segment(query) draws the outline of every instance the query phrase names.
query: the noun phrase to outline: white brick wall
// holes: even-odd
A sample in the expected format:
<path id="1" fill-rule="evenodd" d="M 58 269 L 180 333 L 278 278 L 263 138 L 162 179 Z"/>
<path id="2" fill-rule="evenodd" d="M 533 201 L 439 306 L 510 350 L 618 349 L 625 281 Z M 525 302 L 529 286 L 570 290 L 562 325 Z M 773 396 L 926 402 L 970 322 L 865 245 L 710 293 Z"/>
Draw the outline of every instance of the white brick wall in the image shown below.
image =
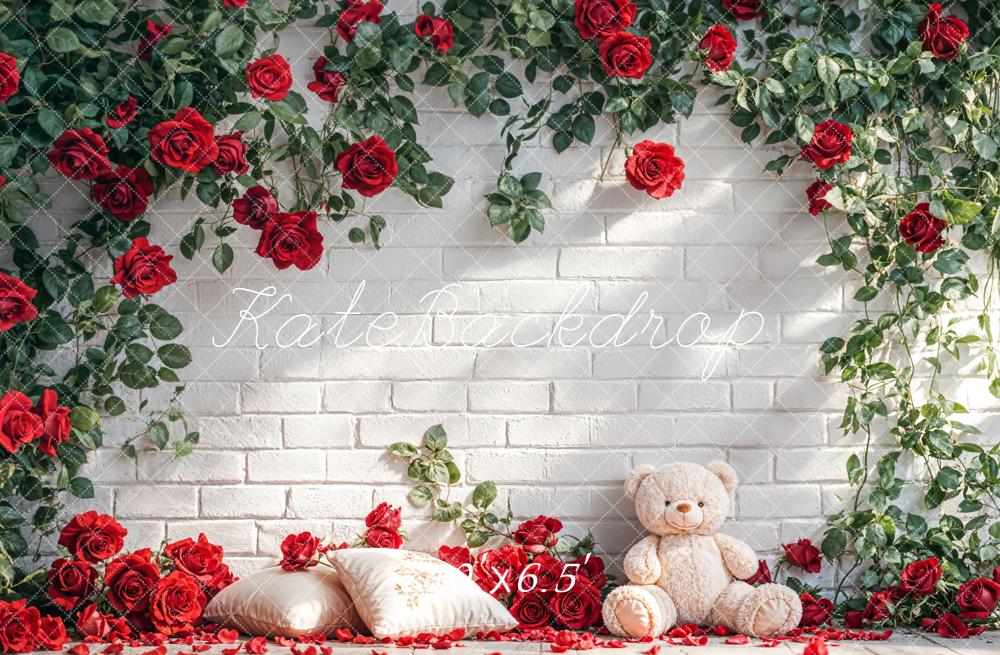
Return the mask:
<path id="1" fill-rule="evenodd" d="M 193 455 L 179 462 L 144 451 L 134 464 L 112 450 L 136 425 L 129 416 L 108 421 L 111 447 L 89 467 L 98 484 L 97 505 L 122 517 L 131 531 L 130 546 L 203 530 L 223 542 L 242 571 L 268 562 L 286 531 L 308 529 L 350 540 L 368 508 L 382 499 L 405 503 L 405 469 L 383 452 L 392 440 L 417 440 L 424 428 L 441 421 L 448 431 L 460 467 L 470 482 L 493 478 L 518 515 L 561 515 L 578 534 L 591 528 L 612 554 L 624 549 L 638 534 L 631 505 L 619 486 L 628 469 L 645 462 L 727 458 L 742 475 L 729 530 L 772 552 L 780 539 L 815 535 L 845 489 L 843 461 L 859 443 L 836 430 L 844 390 L 819 374 L 817 343 L 843 331 L 855 309 L 844 273 L 820 270 L 813 262 L 824 249 L 823 225 L 801 208 L 810 171 L 797 163 L 781 183 L 760 172 L 773 153 L 741 146 L 708 93 L 692 118 L 644 136 L 674 143 L 689 173 L 682 189 L 670 199 L 655 202 L 626 185 L 619 155 L 603 183 L 595 179 L 612 138 L 603 127 L 593 148 L 576 148 L 558 157 L 546 142 L 531 143 L 522 156 L 523 171 L 544 167 L 553 202 L 545 232 L 516 247 L 486 224 L 484 199 L 498 173 L 500 120 L 470 118 L 437 92 L 417 97 L 423 142 L 441 169 L 458 180 L 441 210 L 423 210 L 393 190 L 367 204 L 388 217 L 381 252 L 347 243 L 347 225 L 324 225 L 327 255 L 313 271 L 277 271 L 253 254 L 254 233 L 242 227 L 234 270 L 219 278 L 205 256 L 192 263 L 174 259 L 183 280 L 155 298 L 180 314 L 197 358 L 182 374 L 191 387 L 182 400 L 203 439 Z M 567 345 L 593 331 L 597 341 L 614 335 L 604 317 L 629 311 L 641 294 L 665 322 L 655 330 L 658 342 L 673 337 L 691 312 L 707 312 L 717 334 L 744 310 L 762 312 L 763 328 L 753 343 L 741 349 L 650 347 L 648 335 L 620 348 L 595 349 L 587 344 L 515 349 L 491 330 L 531 342 L 558 324 Z M 290 315 L 309 312 L 325 330 L 334 329 L 361 280 L 367 287 L 342 333 L 344 341 L 360 334 L 383 311 L 397 312 L 400 321 L 380 338 L 413 345 L 338 347 L 331 335 L 309 348 L 275 349 L 275 332 Z M 211 345 L 230 336 L 247 297 L 232 295 L 233 287 L 260 289 L 268 285 L 293 296 L 261 321 L 263 350 L 255 349 L 252 331 L 241 331 L 225 349 Z M 152 204 L 153 241 L 174 245 L 197 211 L 169 198 Z M 299 90 L 313 103 L 304 87 L 315 51 L 303 39 L 324 40 L 308 32 L 281 40 L 294 58 Z M 997 403 L 975 378 L 959 384 L 978 424 L 996 420 Z M 421 510 L 406 507 L 405 518 L 415 547 L 428 548 L 446 533 L 423 524 Z M 421 296 L 454 282 L 447 308 L 454 316 L 422 317 Z M 55 218 L 75 219 L 81 198 L 63 190 Z M 574 297 L 580 323 L 559 322 L 561 312 Z M 714 356 L 720 361 L 711 380 L 701 380 L 702 371 Z M 281 337 L 301 330 L 305 322 L 292 322 Z"/>

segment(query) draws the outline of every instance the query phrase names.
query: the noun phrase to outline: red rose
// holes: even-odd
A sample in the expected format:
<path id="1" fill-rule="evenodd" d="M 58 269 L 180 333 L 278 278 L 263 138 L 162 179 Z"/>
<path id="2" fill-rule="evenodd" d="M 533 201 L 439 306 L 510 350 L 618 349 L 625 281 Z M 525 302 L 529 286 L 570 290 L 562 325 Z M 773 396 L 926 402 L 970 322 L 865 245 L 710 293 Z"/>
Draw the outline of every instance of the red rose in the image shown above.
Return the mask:
<path id="1" fill-rule="evenodd" d="M 138 48 L 138 58 L 142 60 L 149 60 L 157 43 L 172 33 L 172 29 L 170 25 L 159 25 L 152 22 L 152 20 L 147 20 L 146 27 L 146 35 L 140 40 Z"/>
<path id="2" fill-rule="evenodd" d="M 938 619 L 936 627 L 938 633 L 941 637 L 948 638 L 956 638 L 963 639 L 969 637 L 969 629 L 961 619 L 954 614 L 949 612 L 943 615 Z"/>
<path id="3" fill-rule="evenodd" d="M 941 235 L 944 229 L 948 227 L 948 223 L 930 213 L 929 203 L 918 203 L 913 211 L 905 216 L 900 222 L 898 230 L 901 236 L 906 243 L 915 247 L 918 252 L 930 253 L 941 247 L 945 242 Z"/>
<path id="4" fill-rule="evenodd" d="M 403 540 L 400 534 L 394 529 L 382 526 L 374 526 L 365 531 L 365 542 L 369 547 L 378 548 L 388 548 L 395 549 L 402 548 Z"/>
<path id="5" fill-rule="evenodd" d="M 518 627 L 522 630 L 542 628 L 548 625 L 552 618 L 552 611 L 546 596 L 536 591 L 530 591 L 516 597 L 510 608 L 510 612 L 518 622 Z"/>
<path id="6" fill-rule="evenodd" d="M 0 646 L 4 652 L 30 652 L 34 650 L 36 638 L 40 625 L 40 611 L 34 607 L 28 607 L 24 599 L 10 601 L 0 601 Z"/>
<path id="7" fill-rule="evenodd" d="M 1000 565 L 994 567 L 992 575 L 994 581 L 1000 583 Z"/>
<path id="8" fill-rule="evenodd" d="M 736 19 L 743 20 L 751 20 L 763 16 L 765 12 L 762 9 L 760 0 L 722 0 L 721 4 L 722 8 L 729 10 Z"/>
<path id="9" fill-rule="evenodd" d="M 847 162 L 851 154 L 853 133 L 850 127 L 832 120 L 827 120 L 816 126 L 810 144 L 804 146 L 801 152 L 802 157 L 811 161 L 822 170 L 826 170 L 837 164 Z"/>
<path id="10" fill-rule="evenodd" d="M 737 46 L 737 43 L 730 31 L 721 24 L 714 24 L 706 33 L 699 43 L 699 49 L 705 51 L 705 63 L 707 68 L 716 72 L 728 71 L 732 63 Z"/>
<path id="11" fill-rule="evenodd" d="M 673 146 L 663 143 L 656 143 L 647 140 L 636 144 L 625 164 L 626 178 L 635 189 L 644 191 L 650 196 L 657 199 L 669 197 L 680 187 L 684 177 L 684 162 L 676 156 Z"/>
<path id="12" fill-rule="evenodd" d="M 70 641 L 66 628 L 61 618 L 57 616 L 45 616 L 40 618 L 39 629 L 37 634 L 38 644 L 42 650 L 57 651 L 61 650 L 64 645 Z"/>
<path id="13" fill-rule="evenodd" d="M 40 396 L 39 400 L 32 411 L 41 418 L 43 431 L 38 449 L 43 453 L 53 457 L 57 455 L 56 446 L 68 440 L 71 433 L 71 423 L 69 417 L 70 410 L 66 407 L 58 405 L 58 396 L 55 390 L 45 389 Z"/>
<path id="14" fill-rule="evenodd" d="M 127 530 L 110 516 L 99 514 L 95 510 L 76 515 L 63 529 L 57 542 L 78 558 L 94 563 L 111 558 L 122 549 Z"/>
<path id="15" fill-rule="evenodd" d="M 401 525 L 401 509 L 382 502 L 366 516 L 365 523 L 367 527 L 386 527 L 397 531 Z"/>
<path id="16" fill-rule="evenodd" d="M 4 103 L 11 97 L 17 93 L 19 88 L 19 72 L 16 59 L 12 56 L 5 53 L 0 52 L 0 104 Z"/>
<path id="17" fill-rule="evenodd" d="M 142 549 L 117 558 L 107 565 L 104 577 L 108 602 L 117 610 L 128 613 L 145 611 L 149 605 L 151 592 L 161 578 L 158 566 L 152 559 L 153 555 L 151 549 Z"/>
<path id="18" fill-rule="evenodd" d="M 12 390 L 0 397 L 0 446 L 9 453 L 14 453 L 24 444 L 29 443 L 42 435 L 44 426 L 41 418 L 32 412 L 32 407 L 30 399 L 20 391 Z"/>
<path id="19" fill-rule="evenodd" d="M 375 23 L 380 23 L 380 14 L 384 5 L 378 0 L 370 0 L 363 2 L 356 0 L 348 0 L 347 6 L 340 14 L 337 21 L 337 30 L 341 38 L 347 41 L 353 40 L 358 25 L 365 21 Z"/>
<path id="20" fill-rule="evenodd" d="M 150 155 L 153 161 L 190 173 L 197 173 L 218 158 L 218 148 L 215 138 L 213 126 L 205 120 L 197 110 L 189 106 L 180 110 L 173 119 L 161 122 L 147 133 L 150 144 Z"/>
<path id="21" fill-rule="evenodd" d="M 242 197 L 233 201 L 234 218 L 238 223 L 247 225 L 254 229 L 262 229 L 278 209 L 277 201 L 265 187 L 257 185 L 249 188 Z"/>
<path id="22" fill-rule="evenodd" d="M 279 54 L 273 54 L 250 63 L 247 67 L 245 73 L 246 82 L 253 97 L 258 98 L 265 98 L 271 101 L 279 101 L 285 98 L 292 84 L 291 70 L 287 61 Z"/>
<path id="23" fill-rule="evenodd" d="M 373 136 L 362 142 L 353 144 L 336 158 L 336 166 L 343 178 L 342 182 L 343 188 L 357 190 L 362 196 L 371 197 L 377 195 L 390 186 L 398 172 L 398 167 L 395 154 L 379 136 Z"/>
<path id="24" fill-rule="evenodd" d="M 217 139 L 218 156 L 214 163 L 214 169 L 218 175 L 224 175 L 228 173 L 233 173 L 240 175 L 247 172 L 249 165 L 246 159 L 247 146 L 242 140 L 242 132 L 237 131 L 231 134 L 222 136 Z"/>
<path id="25" fill-rule="evenodd" d="M 107 157 L 108 150 L 102 138 L 88 127 L 77 130 L 67 130 L 53 142 L 51 149 L 45 155 L 54 169 L 65 177 L 76 180 L 91 180 L 103 173 L 110 171 L 111 165 Z"/>
<path id="26" fill-rule="evenodd" d="M 979 619 L 988 618 L 996 608 L 1000 597 L 1000 584 L 987 578 L 980 577 L 968 581 L 962 584 L 958 591 L 955 599 L 963 619 Z"/>
<path id="27" fill-rule="evenodd" d="M 934 592 L 942 574 L 942 570 L 936 557 L 932 557 L 928 559 L 912 562 L 903 569 L 899 586 L 900 591 L 916 596 L 925 596 Z"/>
<path id="28" fill-rule="evenodd" d="M 535 556 L 525 567 L 514 585 L 514 590 L 519 593 L 536 590 L 548 597 L 558 589 L 564 590 L 576 583 L 577 578 L 575 568 L 568 568 L 562 561 L 543 551 Z M 573 583 L 566 582 L 569 578 Z"/>
<path id="29" fill-rule="evenodd" d="M 190 576 L 180 571 L 174 571 L 156 584 L 150 596 L 149 617 L 156 629 L 163 634 L 170 635 L 190 631 L 201 617 L 206 601 L 206 597 L 195 580 Z"/>
<path id="30" fill-rule="evenodd" d="M 6 183 L 6 178 L 2 175 L 0 175 L 0 188 L 2 188 Z"/>
<path id="31" fill-rule="evenodd" d="M 550 547 L 554 547 L 559 541 L 555 534 L 562 529 L 563 525 L 558 519 L 541 516 L 522 522 L 512 534 L 514 542 L 524 546 L 527 551 L 533 553 L 539 553 Z"/>
<path id="32" fill-rule="evenodd" d="M 862 628 L 864 619 L 863 618 L 863 612 L 856 610 L 849 610 L 845 612 L 844 621 L 845 628 L 852 629 L 858 629 Z"/>
<path id="33" fill-rule="evenodd" d="M 124 617 L 116 617 L 111 614 L 101 614 L 96 603 L 92 603 L 77 613 L 76 624 L 77 629 L 86 641 L 100 640 L 108 642 L 130 638 L 131 630 L 128 620 Z"/>
<path id="34" fill-rule="evenodd" d="M 805 627 L 822 625 L 828 621 L 832 612 L 832 601 L 826 598 L 816 599 L 806 592 L 799 595 L 803 610 L 801 619 L 799 625 Z"/>
<path id="35" fill-rule="evenodd" d="M 438 558 L 443 561 L 461 570 L 465 573 L 470 573 L 472 569 L 473 557 L 469 548 L 462 546 L 451 547 L 443 545 L 438 548 Z"/>
<path id="36" fill-rule="evenodd" d="M 599 46 L 599 54 L 605 71 L 609 76 L 641 79 L 652 63 L 651 46 L 649 39 L 645 37 L 641 37 L 625 32 L 618 32 L 602 40 Z"/>
<path id="37" fill-rule="evenodd" d="M 598 623 L 601 617 L 601 599 L 600 592 L 597 588 L 585 581 L 578 578 L 573 586 L 567 591 L 555 593 L 549 601 L 556 620 L 560 624 L 572 630 L 584 630 Z"/>
<path id="38" fill-rule="evenodd" d="M 808 210 L 811 215 L 815 216 L 824 210 L 832 207 L 831 203 L 825 200 L 825 196 L 833 187 L 833 185 L 826 183 L 821 180 L 816 180 L 806 189 L 806 193 L 809 204 Z"/>
<path id="39" fill-rule="evenodd" d="M 140 295 L 150 295 L 177 281 L 177 275 L 170 265 L 173 255 L 166 255 L 161 247 L 150 245 L 145 236 L 134 240 L 129 251 L 117 258 L 114 263 L 115 274 L 109 283 L 120 285 L 124 297 L 131 298 Z"/>
<path id="40" fill-rule="evenodd" d="M 307 88 L 315 93 L 322 99 L 328 102 L 337 103 L 339 92 L 346 84 L 346 79 L 343 74 L 337 71 L 330 71 L 326 70 L 327 60 L 325 56 L 320 56 L 314 63 L 312 68 L 314 76 L 314 81 L 308 83 Z"/>
<path id="41" fill-rule="evenodd" d="M 928 6 L 928 13 L 924 20 L 919 23 L 918 29 L 923 41 L 923 50 L 931 53 L 936 57 L 944 59 L 952 59 L 958 56 L 961 44 L 968 39 L 970 34 L 968 26 L 959 18 L 955 16 L 942 17 L 942 4 L 933 3 Z"/>
<path id="42" fill-rule="evenodd" d="M 94 590 L 98 575 L 89 562 L 59 558 L 54 561 L 47 574 L 48 587 L 47 592 L 53 603 L 67 611 L 71 611 L 83 602 Z"/>
<path id="43" fill-rule="evenodd" d="M 807 539 L 800 539 L 793 544 L 786 544 L 782 545 L 789 563 L 810 573 L 818 573 L 821 568 L 820 550 Z"/>
<path id="44" fill-rule="evenodd" d="M 605 571 L 605 563 L 601 557 L 591 554 L 587 554 L 567 563 L 567 565 L 577 564 L 576 575 L 589 581 L 593 585 L 599 589 L 603 587 L 607 582 L 607 577 Z"/>
<path id="45" fill-rule="evenodd" d="M 223 2 L 224 6 L 234 8 L 240 8 L 244 7 L 248 4 L 249 0 L 224 0 Z"/>
<path id="46" fill-rule="evenodd" d="M 891 616 L 889 605 L 895 605 L 897 598 L 897 594 L 896 590 L 891 588 L 873 593 L 869 598 L 865 609 L 862 613 L 862 618 L 867 621 L 879 622 L 887 619 Z"/>
<path id="47" fill-rule="evenodd" d="M 750 585 L 765 584 L 772 582 L 772 576 L 767 563 L 763 560 L 759 560 L 757 571 L 751 576 L 744 581 Z"/>
<path id="48" fill-rule="evenodd" d="M 37 317 L 37 309 L 31 301 L 37 294 L 36 290 L 30 287 L 20 280 L 4 273 L 0 272 L 0 332 L 5 332 L 12 328 L 15 324 L 32 320 Z"/>
<path id="49" fill-rule="evenodd" d="M 293 265 L 302 270 L 309 270 L 318 263 L 323 253 L 323 238 L 317 228 L 317 217 L 314 211 L 301 211 L 294 213 L 275 213 L 263 227 L 256 252 L 259 256 L 271 258 L 278 269 L 283 270 Z"/>
<path id="50" fill-rule="evenodd" d="M 319 539 L 307 531 L 297 534 L 288 534 L 281 544 L 282 558 L 279 564 L 285 571 L 299 570 L 314 566 L 318 563 L 314 558 L 319 546 Z"/>
<path id="51" fill-rule="evenodd" d="M 131 168 L 124 166 L 119 166 L 112 172 L 105 173 L 96 178 L 91 191 L 93 200 L 110 214 L 122 221 L 132 221 L 147 210 L 149 197 L 153 194 L 154 188 L 148 173 L 144 168 Z"/>
<path id="52" fill-rule="evenodd" d="M 496 598 L 510 593 L 516 589 L 518 578 L 527 564 L 527 556 L 523 548 L 510 544 L 498 548 L 481 552 L 477 557 L 474 569 L 477 584 Z"/>
<path id="53" fill-rule="evenodd" d="M 637 7 L 631 0 L 574 0 L 574 23 L 581 37 L 588 40 L 597 37 L 605 37 L 619 32 L 630 26 L 636 17 Z"/>
<path id="54" fill-rule="evenodd" d="M 435 17 L 425 14 L 421 14 L 416 20 L 414 26 L 414 31 L 417 36 L 423 38 L 429 37 L 432 46 L 439 51 L 444 53 L 451 49 L 453 45 L 453 25 L 448 19 Z"/>
<path id="55" fill-rule="evenodd" d="M 136 118 L 137 112 L 137 100 L 130 95 L 127 99 L 111 111 L 105 123 L 112 129 L 117 129 L 129 124 Z"/>
<path id="56" fill-rule="evenodd" d="M 164 549 L 164 554 L 173 561 L 175 568 L 192 576 L 212 592 L 216 592 L 228 584 L 231 579 L 231 574 L 227 566 L 223 561 L 224 551 L 222 547 L 211 543 L 204 534 L 199 534 L 197 541 L 187 538 L 167 545 Z"/>

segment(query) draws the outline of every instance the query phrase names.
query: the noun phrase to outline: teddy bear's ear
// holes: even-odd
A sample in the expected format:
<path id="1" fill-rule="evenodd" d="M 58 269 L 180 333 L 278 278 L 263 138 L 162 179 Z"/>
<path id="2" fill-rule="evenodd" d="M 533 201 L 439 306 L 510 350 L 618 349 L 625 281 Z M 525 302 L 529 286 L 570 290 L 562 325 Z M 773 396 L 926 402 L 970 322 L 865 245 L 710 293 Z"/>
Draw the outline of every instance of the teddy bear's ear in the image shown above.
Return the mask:
<path id="1" fill-rule="evenodd" d="M 626 496 L 630 499 L 634 500 L 641 482 L 649 475 L 655 471 L 657 467 L 647 464 L 641 466 L 630 473 L 626 479 L 624 484 Z"/>
<path id="2" fill-rule="evenodd" d="M 723 461 L 717 460 L 706 465 L 706 468 L 719 478 L 728 492 L 732 492 L 736 488 L 738 481 L 737 472 L 731 465 Z"/>

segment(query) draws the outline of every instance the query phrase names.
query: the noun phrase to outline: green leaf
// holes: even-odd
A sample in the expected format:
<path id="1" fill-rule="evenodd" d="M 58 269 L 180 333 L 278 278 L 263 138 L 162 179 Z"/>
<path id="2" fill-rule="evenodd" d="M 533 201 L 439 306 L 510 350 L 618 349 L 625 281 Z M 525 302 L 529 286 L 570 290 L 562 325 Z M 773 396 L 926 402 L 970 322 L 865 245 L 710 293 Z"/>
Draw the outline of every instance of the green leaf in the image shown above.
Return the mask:
<path id="1" fill-rule="evenodd" d="M 166 425 L 161 421 L 155 421 L 149 425 L 148 432 L 150 439 L 156 447 L 161 449 L 165 447 L 169 440 L 169 431 Z"/>
<path id="2" fill-rule="evenodd" d="M 417 448 L 411 443 L 401 441 L 392 443 L 388 448 L 389 452 L 393 455 L 400 457 L 404 457 L 408 458 L 417 456 L 418 452 Z"/>
<path id="3" fill-rule="evenodd" d="M 574 120 L 572 124 L 572 134 L 576 139 L 589 145 L 592 141 L 595 134 L 596 127 L 594 119 L 590 114 L 584 113 L 580 113 Z"/>
<path id="4" fill-rule="evenodd" d="M 46 39 L 46 43 L 51 50 L 57 53 L 65 53 L 76 52 L 81 46 L 80 42 L 76 34 L 66 27 L 57 27 L 48 32 Z"/>
<path id="5" fill-rule="evenodd" d="M 82 477 L 74 477 L 70 483 L 70 490 L 73 495 L 77 497 L 86 499 L 94 497 L 94 487 L 90 479 Z"/>
<path id="6" fill-rule="evenodd" d="M 978 216 L 982 208 L 981 204 L 955 197 L 945 192 L 940 196 L 940 201 L 944 208 L 946 214 L 942 217 L 951 225 L 962 225 L 970 222 Z"/>
<path id="7" fill-rule="evenodd" d="M 239 50 L 243 44 L 245 39 L 243 29 L 238 25 L 234 23 L 228 25 L 216 36 L 214 46 L 215 54 L 220 57 L 232 54 Z"/>
<path id="8" fill-rule="evenodd" d="M 440 451 L 447 447 L 447 438 L 446 433 L 442 425 L 438 424 L 427 429 L 423 435 L 422 439 L 422 443 L 424 447 L 432 451 Z"/>
<path id="9" fill-rule="evenodd" d="M 472 496 L 472 504 L 479 509 L 484 509 L 490 506 L 495 500 L 497 496 L 497 491 L 495 483 L 491 481 L 486 481 L 477 485 L 474 490 Z"/>
<path id="10" fill-rule="evenodd" d="M 508 72 L 504 72 L 497 77 L 495 81 L 495 85 L 498 92 L 505 98 L 516 98 L 523 94 L 523 89 L 521 84 L 517 77 Z"/>
<path id="11" fill-rule="evenodd" d="M 232 264 L 234 257 L 234 253 L 232 247 L 226 243 L 220 243 L 215 249 L 212 256 L 212 262 L 215 269 L 220 273 L 224 273 Z"/>
<path id="12" fill-rule="evenodd" d="M 827 559 L 831 561 L 837 558 L 845 551 L 847 543 L 847 534 L 844 530 L 837 528 L 833 528 L 827 531 L 821 543 L 821 549 Z"/>
<path id="13" fill-rule="evenodd" d="M 413 488 L 408 494 L 408 498 L 413 505 L 424 506 L 434 498 L 434 494 L 427 486 L 420 485 Z"/>
<path id="14" fill-rule="evenodd" d="M 187 347 L 179 344 L 165 344 L 158 349 L 157 353 L 161 361 L 167 366 L 174 369 L 186 367 L 191 362 L 192 358 L 191 354 Z"/>

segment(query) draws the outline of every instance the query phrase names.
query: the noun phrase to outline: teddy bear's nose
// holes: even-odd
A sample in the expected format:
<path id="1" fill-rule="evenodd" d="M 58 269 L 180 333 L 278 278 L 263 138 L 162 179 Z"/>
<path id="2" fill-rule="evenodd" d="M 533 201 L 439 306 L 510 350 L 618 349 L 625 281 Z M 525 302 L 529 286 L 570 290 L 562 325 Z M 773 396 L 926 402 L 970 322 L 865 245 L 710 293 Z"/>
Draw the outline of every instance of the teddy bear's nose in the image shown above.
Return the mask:
<path id="1" fill-rule="evenodd" d="M 690 503 L 684 502 L 676 504 L 676 508 L 678 512 L 685 513 L 689 512 L 692 508 Z"/>

